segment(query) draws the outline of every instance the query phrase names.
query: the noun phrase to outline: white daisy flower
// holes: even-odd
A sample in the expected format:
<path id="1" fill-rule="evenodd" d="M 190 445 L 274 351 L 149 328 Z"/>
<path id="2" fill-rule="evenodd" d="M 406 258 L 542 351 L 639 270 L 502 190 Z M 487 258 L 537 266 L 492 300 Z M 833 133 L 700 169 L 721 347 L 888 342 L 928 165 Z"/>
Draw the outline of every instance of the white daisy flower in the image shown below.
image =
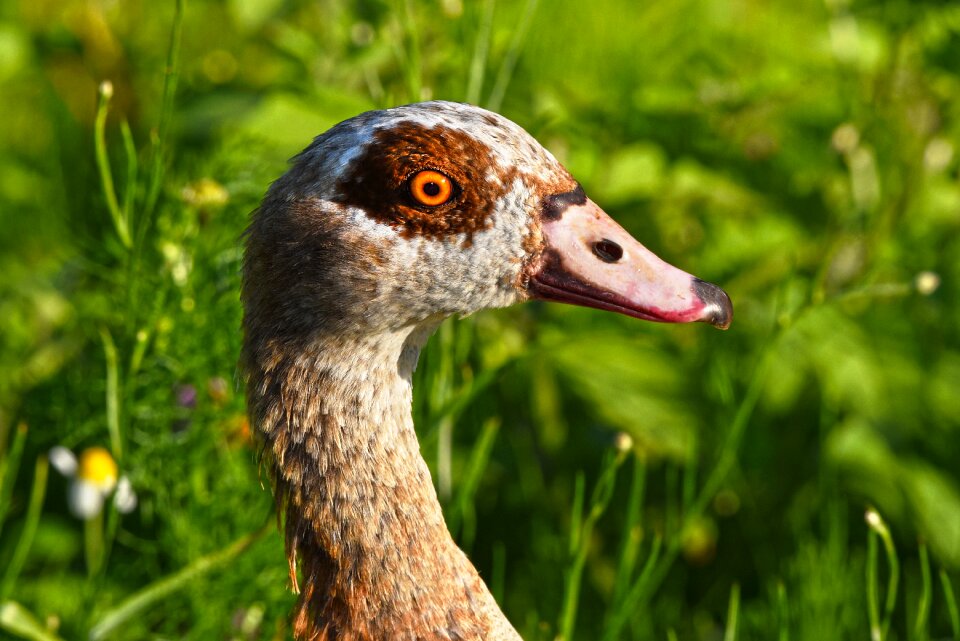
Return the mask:
<path id="1" fill-rule="evenodd" d="M 131 483 L 127 477 L 118 475 L 118 466 L 108 450 L 101 447 L 90 447 L 81 452 L 79 459 L 67 448 L 57 445 L 49 451 L 49 459 L 52 466 L 65 476 L 71 479 L 68 495 L 68 504 L 72 514 L 78 518 L 85 520 L 95 517 L 101 513 L 106 499 L 112 495 L 114 504 L 120 513 L 131 513 L 136 508 L 137 498 Z"/>

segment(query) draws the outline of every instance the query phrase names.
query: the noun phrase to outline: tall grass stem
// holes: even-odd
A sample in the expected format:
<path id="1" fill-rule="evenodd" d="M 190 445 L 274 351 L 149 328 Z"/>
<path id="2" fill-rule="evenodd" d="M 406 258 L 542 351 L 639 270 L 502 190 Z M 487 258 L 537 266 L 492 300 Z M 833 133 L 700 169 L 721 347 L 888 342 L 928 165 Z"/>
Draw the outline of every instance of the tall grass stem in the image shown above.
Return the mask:
<path id="1" fill-rule="evenodd" d="M 84 549 L 88 575 L 91 579 L 97 577 L 102 569 L 105 558 L 104 531 L 104 512 L 102 510 L 95 515 L 84 520 Z"/>
<path id="2" fill-rule="evenodd" d="M 573 555 L 566 573 L 564 601 L 558 626 L 559 630 L 559 638 L 568 641 L 573 638 L 577 614 L 582 573 L 590 547 L 594 528 L 608 506 L 615 487 L 617 472 L 627 457 L 627 450 L 620 450 L 608 456 L 592 494 L 588 514 L 582 520 L 578 519 L 580 532 L 574 537 L 572 532 L 571 540 Z M 579 492 L 582 497 L 582 483 Z M 582 474 L 578 479 L 582 479 Z"/>
<path id="3" fill-rule="evenodd" d="M 477 38 L 470 64 L 468 84 L 466 92 L 466 101 L 471 104 L 479 104 L 489 52 L 493 28 L 493 21 L 495 0 L 483 0 L 483 12 L 477 32 Z"/>
<path id="4" fill-rule="evenodd" d="M 653 540 L 649 554 L 638 577 L 614 614 L 607 626 L 602 641 L 614 641 L 619 638 L 620 632 L 630 619 L 642 606 L 645 598 L 649 591 L 649 585 L 660 558 L 663 544 L 663 538 L 657 534 Z"/>
<path id="5" fill-rule="evenodd" d="M 209 572 L 219 568 L 237 557 L 275 526 L 272 519 L 259 529 L 239 539 L 225 548 L 200 558 L 181 570 L 165 578 L 148 585 L 105 613 L 89 632 L 89 641 L 101 641 L 131 618 L 138 615 L 151 606 L 170 595 L 189 586 L 193 581 Z"/>
<path id="6" fill-rule="evenodd" d="M 138 241 L 143 238 L 157 203 L 163 180 L 166 157 L 166 147 L 179 75 L 179 69 L 183 19 L 185 0 L 174 0 L 174 14 L 166 60 L 161 107 L 157 129 L 153 141 L 153 152 L 151 157 L 146 201 L 137 233 Z"/>
<path id="7" fill-rule="evenodd" d="M 527 0 L 522 18 L 513 33 L 513 37 L 508 50 L 501 65 L 487 104 L 488 108 L 494 111 L 499 111 L 511 79 L 525 39 L 539 0 Z"/>
<path id="8" fill-rule="evenodd" d="M 46 456 L 40 456 L 35 464 L 34 477 L 23 528 L 3 576 L 3 582 L 0 588 L 0 602 L 4 602 L 11 593 L 18 577 L 26 561 L 35 536 L 40 519 L 47 484 L 49 464 Z"/>
<path id="9" fill-rule="evenodd" d="M 882 626 L 884 640 L 888 638 L 893 614 L 896 604 L 899 583 L 900 567 L 893 539 L 889 529 L 885 525 L 879 533 L 884 546 L 888 564 L 889 570 L 883 620 Z"/>
<path id="10" fill-rule="evenodd" d="M 15 429 L 10 448 L 0 458 L 0 532 L 2 532 L 4 521 L 11 504 L 13 489 L 19 469 L 25 445 L 28 429 L 26 423 L 20 422 Z"/>
<path id="11" fill-rule="evenodd" d="M 917 608 L 916 617 L 914 628 L 914 636 L 919 641 L 926 641 L 929 637 L 929 618 L 932 595 L 932 581 L 928 550 L 926 544 L 921 540 L 918 551 L 921 576 L 921 592 Z"/>
<path id="12" fill-rule="evenodd" d="M 868 536 L 866 578 L 866 592 L 871 641 L 882 641 L 883 637 L 879 609 L 879 589 L 877 584 L 878 570 L 878 555 L 877 536 L 876 531 L 869 529 Z"/>
<path id="13" fill-rule="evenodd" d="M 789 641 L 789 625 L 790 621 L 789 612 L 789 607 L 786 587 L 783 581 L 778 581 L 776 590 L 777 592 L 777 607 L 778 629 L 778 641 Z"/>
<path id="14" fill-rule="evenodd" d="M 437 446 L 437 477 L 438 495 L 441 501 L 446 501 L 450 498 L 452 490 L 452 475 L 453 423 L 448 416 L 439 423 Z"/>
<path id="15" fill-rule="evenodd" d="M 34 615 L 19 603 L 14 601 L 0 601 L 0 629 L 6 630 L 12 634 L 30 641 L 63 641 L 60 637 L 50 631 L 40 623 Z"/>
<path id="16" fill-rule="evenodd" d="M 462 523 L 461 541 L 465 548 L 471 548 L 475 532 L 475 516 L 474 499 L 479 488 L 480 482 L 487 467 L 500 425 L 500 417 L 492 417 L 485 422 L 480 435 L 474 444 L 463 478 L 460 483 L 453 507 L 449 517 L 450 528 L 454 533 Z"/>
<path id="17" fill-rule="evenodd" d="M 727 619 L 724 636 L 724 641 L 736 641 L 737 637 L 739 608 L 740 602 L 740 587 L 738 583 L 734 583 L 731 589 L 729 600 Z"/>
<path id="18" fill-rule="evenodd" d="M 423 81 L 421 57 L 419 31 L 416 19 L 413 0 L 403 0 L 403 30 L 409 44 L 406 51 L 404 69 L 407 82 L 410 101 L 416 102 L 423 99 Z"/>
<path id="19" fill-rule="evenodd" d="M 506 547 L 502 542 L 498 542 L 493 545 L 492 554 L 493 555 L 490 585 L 491 592 L 496 602 L 502 603 L 505 592 L 506 572 Z"/>
<path id="20" fill-rule="evenodd" d="M 736 461 L 743 435 L 766 383 L 766 373 L 770 367 L 770 363 L 776 351 L 776 341 L 771 341 L 763 350 L 746 392 L 737 410 L 730 428 L 727 432 L 718 460 L 710 472 L 701 490 L 684 516 L 683 522 L 680 527 L 670 533 L 666 550 L 645 586 L 646 592 L 639 597 L 638 602 L 645 602 L 667 576 L 682 547 L 682 535 L 687 525 L 695 522 L 702 515 L 713 498 L 721 488 Z M 668 505 L 672 497 L 668 497 Z"/>
<path id="21" fill-rule="evenodd" d="M 868 584 L 868 605 L 871 629 L 871 636 L 874 641 L 883 641 L 887 639 L 898 592 L 900 567 L 893 540 L 888 527 L 878 512 L 870 507 L 866 513 L 866 521 L 869 527 L 867 576 Z M 889 570 L 882 620 L 879 616 L 878 555 L 876 540 L 877 536 L 882 540 Z"/>
<path id="22" fill-rule="evenodd" d="M 611 612 L 621 603 L 629 587 L 634 570 L 639 550 L 643 537 L 643 532 L 640 520 L 640 514 L 645 494 L 646 472 L 646 464 L 639 455 L 634 455 L 630 493 L 628 499 L 621 546 L 621 550 L 612 602 L 614 606 Z"/>
<path id="23" fill-rule="evenodd" d="M 120 124 L 120 130 L 127 162 L 122 213 L 126 221 L 131 221 L 132 219 L 137 188 L 138 162 L 137 152 L 131 129 L 127 120 L 123 118 Z"/>
<path id="24" fill-rule="evenodd" d="M 104 81 L 99 88 L 99 97 L 94 126 L 94 141 L 96 162 L 99 174 L 101 186 L 110 216 L 117 234 L 124 247 L 129 250 L 133 247 L 128 220 L 121 208 L 118 201 L 107 151 L 105 135 L 106 123 L 110 99 L 113 94 L 113 85 L 108 81 Z"/>
<path id="25" fill-rule="evenodd" d="M 939 575 L 946 603 L 951 626 L 953 639 L 960 639 L 960 610 L 952 585 L 951 580 L 945 569 L 940 569 Z"/>
<path id="26" fill-rule="evenodd" d="M 571 510 L 571 528 L 568 552 L 571 557 L 575 555 L 580 545 L 579 541 L 582 532 L 583 506 L 585 499 L 585 479 L 582 471 L 577 473 L 575 478 L 574 495 Z"/>
<path id="27" fill-rule="evenodd" d="M 106 389 L 105 393 L 106 419 L 107 426 L 110 437 L 113 456 L 118 462 L 122 461 L 123 453 L 120 423 L 120 396 L 119 361 L 117 349 L 110 332 L 105 327 L 101 327 L 100 333 L 104 351 L 106 364 Z"/>

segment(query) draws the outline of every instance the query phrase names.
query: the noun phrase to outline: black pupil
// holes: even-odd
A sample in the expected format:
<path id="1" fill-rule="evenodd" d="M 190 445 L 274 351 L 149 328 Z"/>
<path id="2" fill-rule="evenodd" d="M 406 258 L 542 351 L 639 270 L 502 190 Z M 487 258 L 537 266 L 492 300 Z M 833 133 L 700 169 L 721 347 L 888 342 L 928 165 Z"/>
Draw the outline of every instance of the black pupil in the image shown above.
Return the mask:
<path id="1" fill-rule="evenodd" d="M 423 190 L 425 194 L 431 197 L 434 197 L 440 194 L 441 188 L 439 184 L 435 182 L 428 182 L 423 186 Z"/>
<path id="2" fill-rule="evenodd" d="M 593 244 L 593 252 L 602 260 L 609 263 L 617 262 L 623 256 L 623 249 L 615 242 L 608 239 L 604 239 Z"/>

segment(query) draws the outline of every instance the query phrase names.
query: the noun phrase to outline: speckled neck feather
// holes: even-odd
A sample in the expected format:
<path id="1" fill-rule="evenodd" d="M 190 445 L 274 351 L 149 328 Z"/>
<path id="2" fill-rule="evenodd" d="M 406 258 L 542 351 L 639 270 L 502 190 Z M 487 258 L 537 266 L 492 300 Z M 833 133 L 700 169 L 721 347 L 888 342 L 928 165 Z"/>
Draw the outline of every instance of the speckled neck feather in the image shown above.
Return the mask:
<path id="1" fill-rule="evenodd" d="M 258 431 L 284 520 L 291 577 L 300 592 L 294 621 L 296 639 L 336 641 L 469 640 L 520 641 L 477 573 L 448 533 L 427 466 L 422 459 L 411 419 L 411 377 L 419 351 L 434 328 L 448 316 L 508 305 L 525 298 L 522 269 L 540 243 L 538 222 L 530 216 L 546 195 L 576 188 L 568 173 L 523 130 L 499 116 L 467 105 L 428 103 L 361 115 L 336 127 L 317 139 L 270 189 L 248 230 L 244 272 L 244 366 L 251 420 Z M 424 209 L 411 202 L 404 184 L 411 172 L 428 168 L 442 171 L 457 183 L 456 197 L 442 207 Z"/>
<path id="2" fill-rule="evenodd" d="M 329 640 L 474 639 L 519 639 L 500 612 L 484 583 L 447 531 L 428 470 L 422 458 L 410 416 L 411 374 L 419 344 L 425 340 L 430 325 L 409 332 L 356 341 L 325 340 L 290 354 L 278 349 L 270 369 L 259 373 L 249 381 L 257 401 L 252 409 L 275 463 L 273 482 L 284 509 L 291 576 L 296 584 L 296 560 L 303 576 L 294 624 L 296 638 Z"/>

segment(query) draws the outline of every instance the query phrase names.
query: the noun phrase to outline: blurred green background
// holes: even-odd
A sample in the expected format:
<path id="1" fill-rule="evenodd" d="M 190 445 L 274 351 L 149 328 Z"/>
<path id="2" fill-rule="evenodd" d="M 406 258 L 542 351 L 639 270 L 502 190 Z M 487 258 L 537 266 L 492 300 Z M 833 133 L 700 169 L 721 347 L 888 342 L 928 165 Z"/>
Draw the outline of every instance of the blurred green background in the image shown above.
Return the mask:
<path id="1" fill-rule="evenodd" d="M 363 110 L 431 98 L 467 100 L 499 111 L 525 127 L 561 159 L 599 203 L 661 257 L 728 290 L 737 310 L 731 331 L 649 324 L 590 310 L 533 304 L 445 323 L 423 355 L 415 386 L 416 422 L 451 528 L 525 639 L 793 639 L 960 639 L 960 271 L 960 4 L 900 0 L 438 1 L 169 0 L 11 0 L 0 5 L 0 634 L 35 639 L 285 639 L 292 600 L 269 492 L 261 482 L 238 377 L 240 233 L 269 183 L 315 134 Z M 70 515 L 70 480 L 47 463 L 53 446 L 108 449 L 139 497 L 135 510 L 121 515 L 108 497 L 106 509 L 84 521 Z"/>

